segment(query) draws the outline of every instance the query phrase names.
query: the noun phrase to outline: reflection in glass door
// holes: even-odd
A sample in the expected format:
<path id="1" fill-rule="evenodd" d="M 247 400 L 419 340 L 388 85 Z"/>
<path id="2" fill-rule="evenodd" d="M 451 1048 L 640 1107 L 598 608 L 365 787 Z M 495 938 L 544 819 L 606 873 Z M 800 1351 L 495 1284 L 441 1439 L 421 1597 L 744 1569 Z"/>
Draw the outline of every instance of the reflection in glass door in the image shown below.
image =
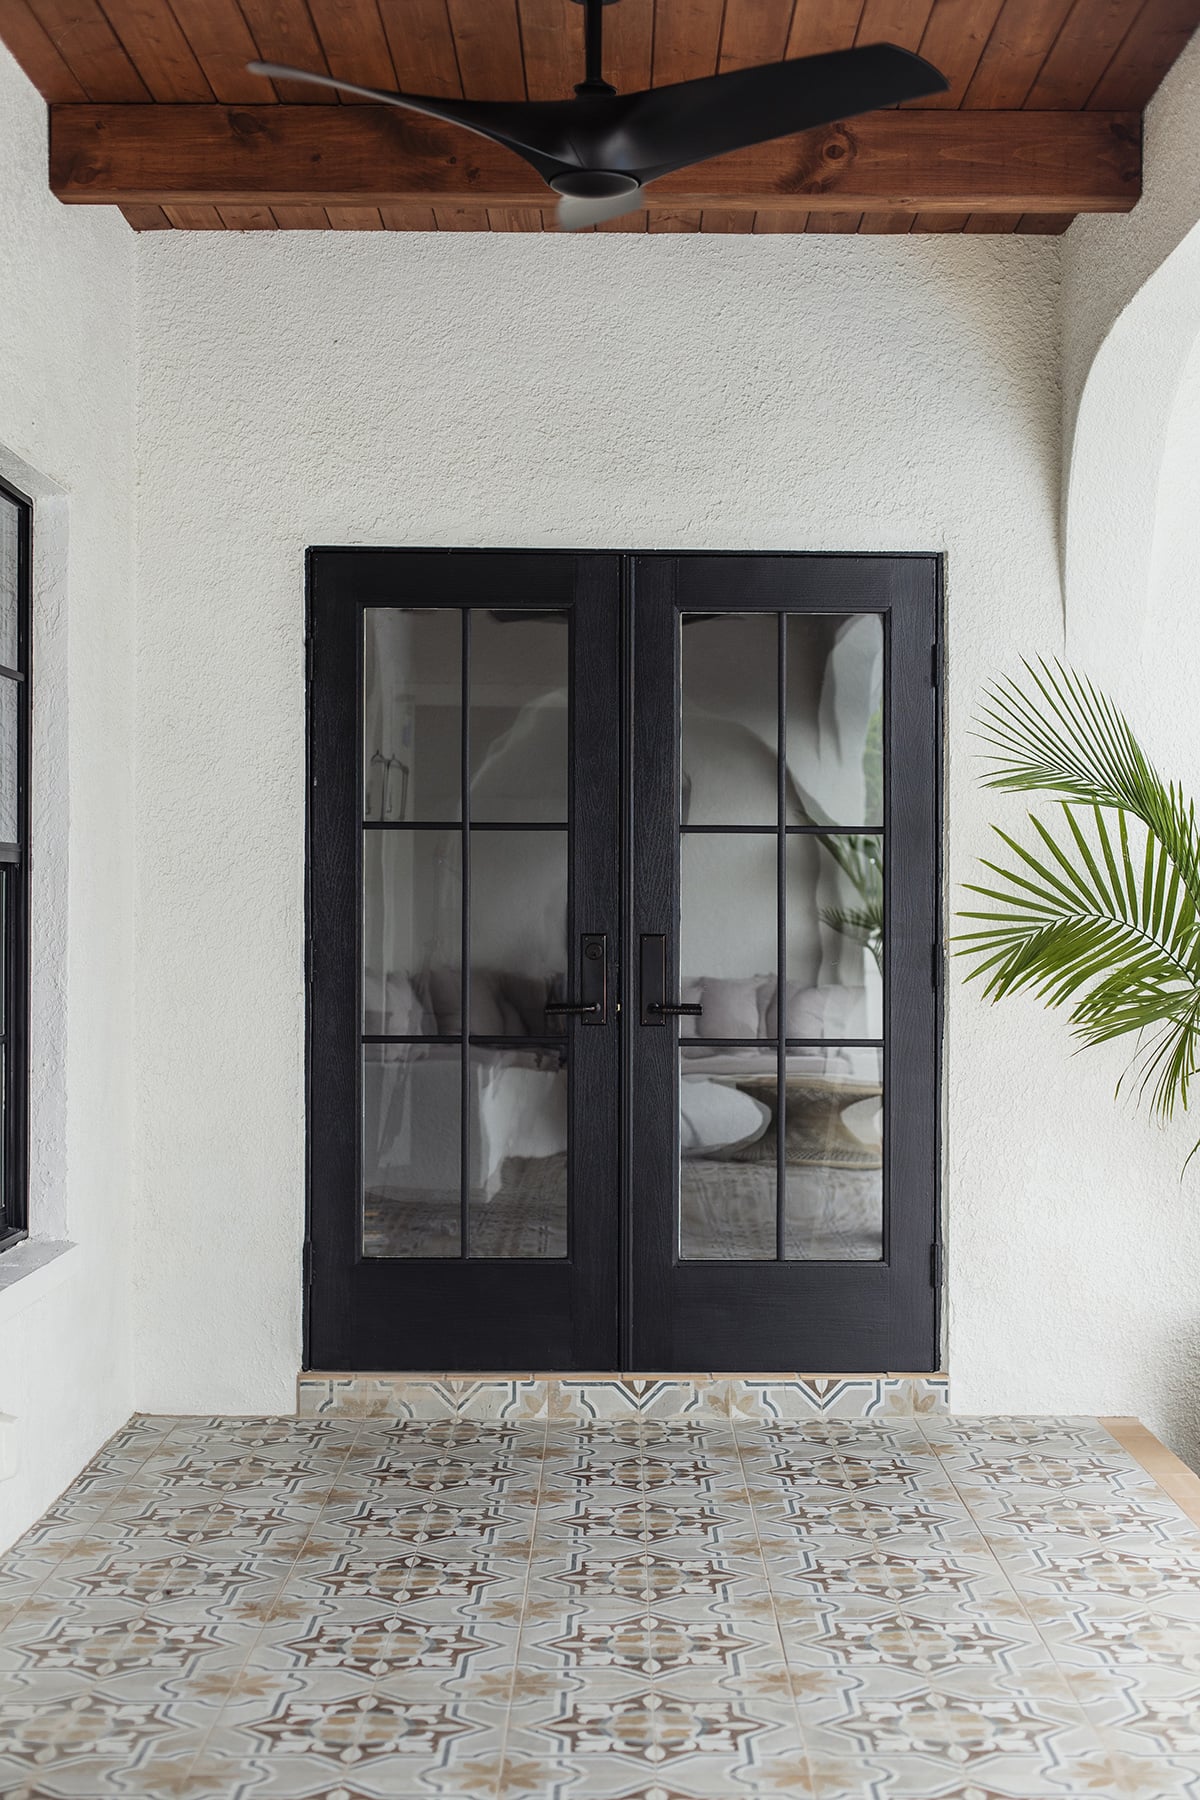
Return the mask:
<path id="1" fill-rule="evenodd" d="M 569 788 L 569 621 L 567 615 L 510 610 L 371 607 L 364 609 L 362 1233 L 363 1254 L 382 1257 L 565 1257 L 568 1245 L 568 1040 L 562 1015 L 567 971 Z"/>
<path id="2" fill-rule="evenodd" d="M 706 1260 L 878 1260 L 883 1254 L 882 1122 L 884 889 L 882 717 L 884 702 L 883 628 L 880 614 L 793 615 L 681 614 L 680 901 L 680 999 L 698 1009 L 681 1017 L 679 1124 L 680 1256 Z"/>

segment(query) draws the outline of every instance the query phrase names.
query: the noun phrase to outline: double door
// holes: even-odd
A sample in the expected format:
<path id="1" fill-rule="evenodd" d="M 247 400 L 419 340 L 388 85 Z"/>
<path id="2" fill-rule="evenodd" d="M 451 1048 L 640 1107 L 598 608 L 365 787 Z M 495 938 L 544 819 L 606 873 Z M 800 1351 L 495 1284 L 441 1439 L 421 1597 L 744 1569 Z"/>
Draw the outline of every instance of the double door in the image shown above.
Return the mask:
<path id="1" fill-rule="evenodd" d="M 310 553 L 309 1056 L 309 1231 L 306 1264 L 309 1367 L 414 1370 L 918 1370 L 936 1367 L 938 568 L 935 558 L 331 550 Z"/>

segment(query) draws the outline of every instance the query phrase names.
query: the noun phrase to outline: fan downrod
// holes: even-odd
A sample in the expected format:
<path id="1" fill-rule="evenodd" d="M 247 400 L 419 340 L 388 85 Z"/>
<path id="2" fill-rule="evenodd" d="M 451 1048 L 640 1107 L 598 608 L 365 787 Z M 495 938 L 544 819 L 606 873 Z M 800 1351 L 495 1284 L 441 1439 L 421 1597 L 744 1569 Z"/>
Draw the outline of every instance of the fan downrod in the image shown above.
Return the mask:
<path id="1" fill-rule="evenodd" d="M 576 97 L 584 98 L 593 96 L 610 97 L 616 94 L 616 88 L 604 79 L 602 70 L 603 56 L 603 9 L 606 5 L 615 4 L 617 0 L 575 0 L 585 8 L 585 79 L 575 85 Z"/>

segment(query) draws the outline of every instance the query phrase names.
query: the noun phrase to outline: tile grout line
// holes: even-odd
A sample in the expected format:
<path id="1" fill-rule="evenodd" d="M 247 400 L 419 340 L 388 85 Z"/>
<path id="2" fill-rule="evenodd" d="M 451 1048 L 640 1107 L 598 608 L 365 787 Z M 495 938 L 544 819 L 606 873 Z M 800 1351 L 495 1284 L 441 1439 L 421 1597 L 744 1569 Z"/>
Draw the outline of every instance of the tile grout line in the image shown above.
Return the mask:
<path id="1" fill-rule="evenodd" d="M 903 1628 L 916 1661 L 918 1648 L 913 1634 L 912 1623 L 905 1609 L 905 1603 L 903 1597 L 896 1601 L 895 1614 Z M 833 1455 L 846 1478 L 845 1483 L 857 1497 L 857 1491 L 849 1480 L 849 1471 L 842 1453 L 841 1446 L 837 1440 L 829 1440 Z M 886 1561 L 888 1554 L 882 1547 L 877 1532 L 868 1525 L 866 1533 L 873 1547 L 872 1554 Z M 864 1421 L 876 1429 L 888 1429 L 885 1421 L 882 1426 L 873 1421 Z M 915 1415 L 906 1416 L 915 1419 Z"/>
<path id="2" fill-rule="evenodd" d="M 1053 1668 L 1063 1682 L 1086 1730 L 1090 1732 L 1107 1763 L 1114 1755 L 1132 1758 L 1111 1741 L 1108 1727 L 1094 1719 L 1078 1692 L 1072 1676 L 1085 1671 L 1072 1670 L 1060 1661 L 1055 1645 L 1046 1638 L 1010 1574 L 1006 1561 L 995 1548 L 992 1539 L 944 1462 L 936 1444 L 930 1443 L 930 1447 L 950 1484 L 958 1496 L 987 1550 L 1036 1635 L 1038 1642 L 1047 1654 Z M 919 1428 L 925 1436 L 924 1427 L 918 1419 Z"/>
<path id="3" fill-rule="evenodd" d="M 324 1516 L 329 1494 L 337 1484 L 357 1443 L 365 1421 L 359 1420 L 330 1481 L 326 1493 L 273 1597 L 267 1614 L 247 1649 L 246 1654 L 231 1678 L 224 1695 L 214 1711 L 214 1717 L 186 1768 L 185 1780 L 189 1780 L 204 1754 L 212 1737 L 222 1724 L 233 1693 L 244 1677 L 249 1663 L 262 1641 L 277 1607 L 313 1533 Z M 242 1469 L 250 1459 L 248 1453 L 238 1466 Z"/>
<path id="4" fill-rule="evenodd" d="M 638 1470 L 638 1498 L 640 1517 L 640 1554 L 644 1572 L 651 1564 L 654 1556 L 649 1527 L 648 1487 L 646 1472 L 645 1418 L 639 1406 L 635 1415 Z M 652 1623 L 657 1617 L 655 1599 L 650 1597 L 643 1600 L 641 1626 L 644 1655 L 647 1663 L 653 1660 L 651 1635 Z M 650 1698 L 655 1699 L 658 1693 L 658 1670 L 648 1671 Z M 657 1707 L 649 1707 L 652 1731 L 657 1728 Z M 646 1575 L 644 1593 L 653 1596 Z"/>
<path id="5" fill-rule="evenodd" d="M 818 1794 L 811 1756 L 792 1679 L 792 1669 L 788 1654 L 767 1559 L 763 1549 L 757 1511 L 753 1502 L 734 1414 L 732 1407 L 729 1420 L 732 1439 L 762 1567 L 764 1585 L 770 1605 L 772 1620 L 788 1685 L 788 1691 L 796 1724 L 800 1752 L 807 1772 L 809 1787 L 813 1795 Z M 757 1421 L 760 1430 L 763 1422 Z"/>
<path id="6" fill-rule="evenodd" d="M 517 1678 L 520 1664 L 520 1653 L 525 1630 L 531 1576 L 536 1549 L 537 1535 L 545 1474 L 546 1456 L 551 1426 L 550 1411 L 547 1407 L 542 1436 L 542 1451 L 539 1459 L 537 1489 L 529 1535 L 525 1576 L 522 1592 L 516 1639 L 513 1649 L 513 1664 L 497 1762 L 496 1782 L 493 1791 L 493 1800 L 502 1800 L 505 1790 L 504 1780 Z"/>
<path id="7" fill-rule="evenodd" d="M 29 1603 L 40 1595 L 44 1587 L 59 1571 L 69 1548 L 87 1534 L 83 1527 L 60 1546 L 50 1560 L 50 1565 L 31 1590 L 19 1603 L 10 1618 L 0 1625 L 0 1637 L 18 1625 Z M 173 1419 L 171 1424 L 147 1446 L 144 1454 L 116 1491 L 110 1495 L 93 1525 L 97 1527 L 106 1521 L 115 1507 L 128 1491 L 131 1483 L 157 1449 L 170 1438 L 178 1423 L 178 1419 Z M 104 1455 L 114 1441 L 137 1419 L 153 1416 L 132 1414 L 129 1419 L 103 1443 L 84 1467 L 51 1503 L 51 1507 L 59 1505 L 96 1458 Z M 5 1555 L 18 1550 L 27 1533 L 23 1533 Z"/>

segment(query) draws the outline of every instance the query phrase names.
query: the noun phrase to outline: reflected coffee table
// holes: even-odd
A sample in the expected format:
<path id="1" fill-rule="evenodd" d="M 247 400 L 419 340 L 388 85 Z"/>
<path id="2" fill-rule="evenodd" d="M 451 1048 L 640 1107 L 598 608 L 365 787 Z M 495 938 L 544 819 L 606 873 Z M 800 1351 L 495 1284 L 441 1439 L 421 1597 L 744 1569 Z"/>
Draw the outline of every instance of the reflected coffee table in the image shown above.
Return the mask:
<path id="1" fill-rule="evenodd" d="M 863 1141 L 850 1130 L 841 1116 L 851 1104 L 881 1097 L 881 1083 L 852 1078 L 840 1078 L 817 1074 L 798 1074 L 785 1077 L 785 1161 L 790 1165 L 867 1170 L 881 1168 L 881 1144 Z M 750 1144 L 726 1153 L 709 1153 L 712 1159 L 729 1162 L 773 1162 L 776 1157 L 778 1102 L 775 1076 L 733 1077 L 714 1077 L 740 1090 L 766 1107 L 771 1117 L 762 1134 Z"/>

